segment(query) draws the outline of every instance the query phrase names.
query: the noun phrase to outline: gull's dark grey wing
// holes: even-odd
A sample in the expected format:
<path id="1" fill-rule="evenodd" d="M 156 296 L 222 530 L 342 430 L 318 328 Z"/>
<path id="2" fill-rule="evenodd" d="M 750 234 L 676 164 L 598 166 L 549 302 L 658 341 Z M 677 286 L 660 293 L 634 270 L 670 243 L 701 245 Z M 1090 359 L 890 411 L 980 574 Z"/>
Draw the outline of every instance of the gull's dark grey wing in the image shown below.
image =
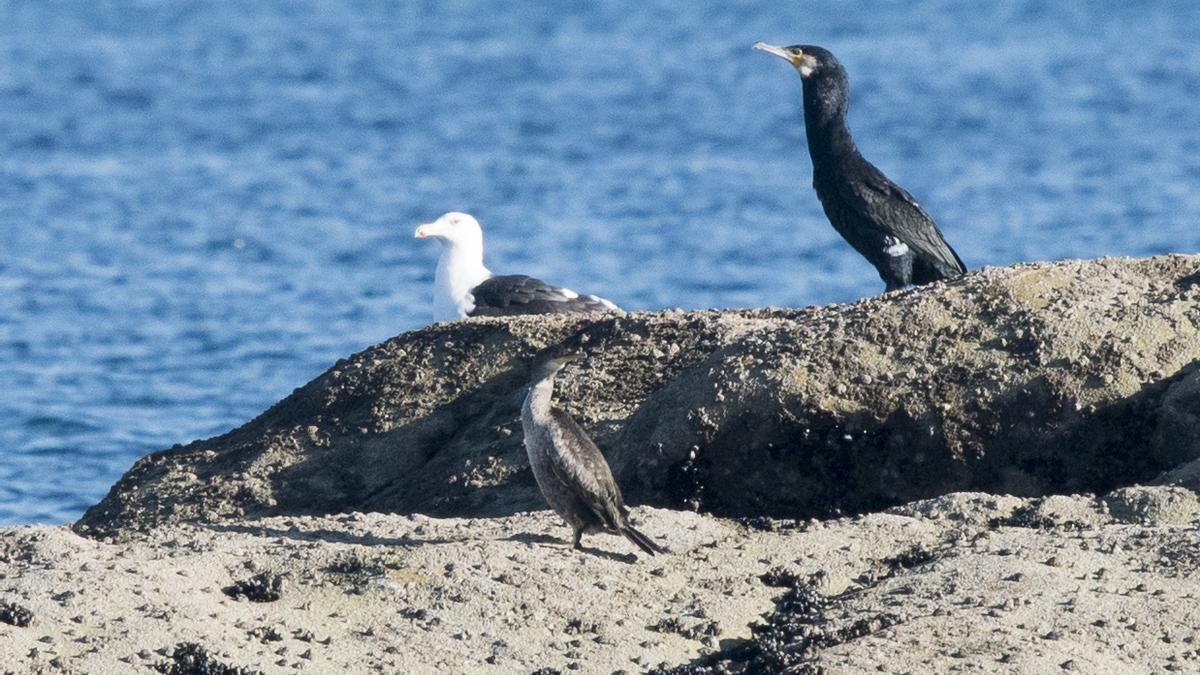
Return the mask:
<path id="1" fill-rule="evenodd" d="M 538 279 L 524 275 L 492 276 L 471 290 L 475 306 L 467 316 L 497 316 L 527 314 L 600 312 L 620 309 L 614 303 L 594 295 L 580 294 L 568 288 L 555 286 Z"/>

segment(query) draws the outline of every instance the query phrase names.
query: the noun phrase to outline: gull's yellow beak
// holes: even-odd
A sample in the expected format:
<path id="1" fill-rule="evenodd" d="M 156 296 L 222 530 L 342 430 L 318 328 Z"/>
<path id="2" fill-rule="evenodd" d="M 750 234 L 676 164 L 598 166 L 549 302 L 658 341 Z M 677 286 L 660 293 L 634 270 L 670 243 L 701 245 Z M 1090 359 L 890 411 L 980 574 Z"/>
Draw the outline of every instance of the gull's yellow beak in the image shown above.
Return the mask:
<path id="1" fill-rule="evenodd" d="M 414 233 L 414 238 L 427 238 L 436 235 L 432 223 L 426 223 L 428 224 L 423 224 L 417 227 Z"/>
<path id="2" fill-rule="evenodd" d="M 795 67 L 798 67 L 804 54 L 794 54 L 779 46 L 773 45 L 760 41 L 753 44 L 753 49 L 774 55 L 787 61 Z"/>

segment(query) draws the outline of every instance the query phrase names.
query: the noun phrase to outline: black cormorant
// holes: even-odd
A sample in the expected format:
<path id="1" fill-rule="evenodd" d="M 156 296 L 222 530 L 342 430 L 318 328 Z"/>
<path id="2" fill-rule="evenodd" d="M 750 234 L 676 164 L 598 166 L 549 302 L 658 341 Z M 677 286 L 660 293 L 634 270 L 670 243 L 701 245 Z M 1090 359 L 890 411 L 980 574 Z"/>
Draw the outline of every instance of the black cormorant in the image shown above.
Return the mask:
<path id="1" fill-rule="evenodd" d="M 558 287 L 525 275 L 494 276 L 483 264 L 483 235 L 480 225 L 474 217 L 464 213 L 449 212 L 431 223 L 420 225 L 415 232 L 415 238 L 437 238 L 443 246 L 435 274 L 434 305 L 434 321 L 447 321 L 474 316 L 594 312 L 620 310 L 615 304 L 601 297 L 577 293 L 569 288 Z"/>
<path id="2" fill-rule="evenodd" d="M 577 360 L 578 356 L 562 356 L 545 360 L 535 366 L 528 393 L 523 403 L 521 416 L 528 459 L 539 488 L 552 509 L 573 528 L 573 547 L 581 549 L 581 538 L 584 533 L 605 532 L 622 535 L 648 554 L 665 553 L 665 550 L 631 525 L 622 496 L 604 456 L 584 431 L 567 412 L 552 405 L 554 376 L 566 363 Z"/>
<path id="3" fill-rule="evenodd" d="M 932 220 L 908 192 L 890 180 L 859 153 L 846 124 L 848 104 L 848 80 L 845 69 L 830 52 L 820 47 L 808 45 L 781 47 L 759 42 L 754 48 L 782 58 L 796 68 L 802 79 L 806 133 L 813 166 L 813 184 L 828 219 L 847 242 L 875 266 L 889 291 L 911 284 L 923 284 L 964 274 L 966 267 Z"/>

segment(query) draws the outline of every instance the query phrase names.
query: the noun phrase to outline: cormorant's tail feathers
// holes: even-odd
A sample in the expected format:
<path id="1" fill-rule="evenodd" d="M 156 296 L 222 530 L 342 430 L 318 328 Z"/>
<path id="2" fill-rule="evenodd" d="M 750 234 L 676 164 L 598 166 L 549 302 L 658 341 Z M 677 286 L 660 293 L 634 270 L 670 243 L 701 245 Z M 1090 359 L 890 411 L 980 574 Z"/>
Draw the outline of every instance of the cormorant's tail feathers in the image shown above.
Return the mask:
<path id="1" fill-rule="evenodd" d="M 969 271 L 967 267 L 955 250 L 947 245 L 947 247 L 950 251 L 953 256 L 958 268 L 958 274 L 965 274 Z"/>
<path id="2" fill-rule="evenodd" d="M 913 260 L 912 277 L 912 284 L 919 285 L 955 278 L 966 273 L 967 269 L 953 249 L 949 249 L 953 255 L 956 266 L 952 266 L 943 261 L 931 259 L 925 259 L 919 256 Z"/>
<path id="3" fill-rule="evenodd" d="M 660 553 L 664 554 L 669 552 L 667 549 L 654 542 L 645 535 L 631 526 L 626 526 L 620 529 L 620 533 L 646 553 L 650 555 L 654 555 Z"/>

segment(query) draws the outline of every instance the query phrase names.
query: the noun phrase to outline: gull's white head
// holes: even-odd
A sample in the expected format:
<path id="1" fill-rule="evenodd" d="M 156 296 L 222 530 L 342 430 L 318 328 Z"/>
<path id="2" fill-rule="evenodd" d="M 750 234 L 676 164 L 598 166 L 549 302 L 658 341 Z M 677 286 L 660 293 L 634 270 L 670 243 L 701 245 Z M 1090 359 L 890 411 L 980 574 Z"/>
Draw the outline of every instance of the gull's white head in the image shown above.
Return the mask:
<path id="1" fill-rule="evenodd" d="M 448 212 L 433 222 L 420 225 L 413 234 L 417 238 L 435 238 L 442 244 L 435 275 L 434 294 L 434 321 L 442 321 L 465 318 L 475 307 L 472 289 L 490 277 L 492 273 L 483 265 L 483 234 L 478 221 L 472 216 L 459 212 Z"/>
<path id="2" fill-rule="evenodd" d="M 469 214 L 458 212 L 449 212 L 439 217 L 435 222 L 423 224 L 416 228 L 414 235 L 417 238 L 436 238 L 445 246 L 463 246 L 482 249 L 482 230 L 477 220 Z"/>

